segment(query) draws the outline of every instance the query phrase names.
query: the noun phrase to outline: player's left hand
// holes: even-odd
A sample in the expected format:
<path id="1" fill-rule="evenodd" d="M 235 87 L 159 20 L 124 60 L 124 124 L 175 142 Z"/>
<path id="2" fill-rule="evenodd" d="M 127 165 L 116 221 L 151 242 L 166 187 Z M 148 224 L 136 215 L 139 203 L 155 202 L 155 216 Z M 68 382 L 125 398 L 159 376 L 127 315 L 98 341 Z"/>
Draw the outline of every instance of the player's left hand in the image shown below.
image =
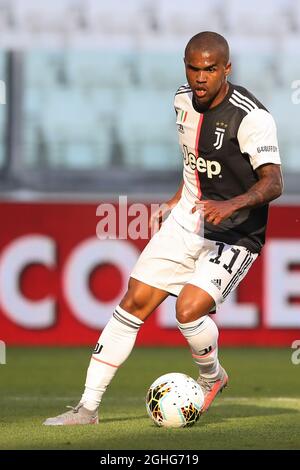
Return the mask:
<path id="1" fill-rule="evenodd" d="M 225 201 L 207 200 L 203 200 L 199 201 L 195 201 L 195 205 L 192 210 L 192 214 L 198 210 L 202 210 L 204 213 L 204 219 L 208 222 L 214 225 L 217 225 L 224 220 L 228 219 L 237 209 L 233 202 L 230 200 Z"/>

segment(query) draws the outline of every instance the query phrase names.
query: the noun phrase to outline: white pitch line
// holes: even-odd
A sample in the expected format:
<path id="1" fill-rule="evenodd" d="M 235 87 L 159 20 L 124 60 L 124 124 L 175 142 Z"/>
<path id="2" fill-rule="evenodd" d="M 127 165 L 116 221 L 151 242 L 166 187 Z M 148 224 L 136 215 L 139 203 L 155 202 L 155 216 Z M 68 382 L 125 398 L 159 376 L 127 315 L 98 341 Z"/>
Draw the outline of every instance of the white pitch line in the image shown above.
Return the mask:
<path id="1" fill-rule="evenodd" d="M 250 405 L 254 406 L 267 408 L 274 407 L 284 407 L 288 409 L 292 409 L 300 411 L 300 398 L 294 397 L 225 397 L 217 400 L 212 405 L 221 407 L 227 406 L 231 404 L 240 405 Z"/>
<path id="2" fill-rule="evenodd" d="M 21 396 L 0 396 L 0 402 L 1 400 L 12 401 L 46 401 L 50 403 L 53 401 L 64 401 L 68 402 L 73 401 L 77 402 L 80 397 L 80 395 L 75 396 Z M 146 397 L 124 397 L 123 396 L 122 401 L 131 402 L 140 402 L 146 399 L 144 398 Z M 105 398 L 105 402 L 109 401 L 113 401 L 115 402 L 120 401 L 116 398 L 110 397 L 106 397 L 108 398 Z"/>
<path id="3" fill-rule="evenodd" d="M 278 401 L 285 401 L 298 402 L 300 405 L 300 397 L 224 397 L 223 396 L 222 401 L 261 401 L 265 400 Z"/>
<path id="4" fill-rule="evenodd" d="M 219 399 L 215 403 L 221 404 L 223 402 L 228 403 L 251 402 L 255 403 L 265 401 L 281 402 L 283 401 L 288 402 L 295 403 L 300 405 L 300 397 L 261 397 L 226 397 L 218 397 Z M 50 402 L 53 401 L 74 401 L 78 400 L 78 396 L 25 396 L 0 396 L 0 399 L 4 400 L 13 401 L 31 401 L 42 400 Z M 121 401 L 140 401 L 145 399 L 145 397 L 123 397 Z M 110 401 L 117 401 L 117 399 L 113 397 L 105 397 L 105 402 Z"/>
<path id="5" fill-rule="evenodd" d="M 78 399 L 78 397 L 68 397 L 50 396 L 52 397 L 44 396 L 7 396 L 9 397 L 2 396 L 1 398 L 0 396 L 0 400 L 17 401 L 30 401 L 43 400 L 51 402 L 52 401 L 60 401 L 62 400 L 69 401 Z"/>

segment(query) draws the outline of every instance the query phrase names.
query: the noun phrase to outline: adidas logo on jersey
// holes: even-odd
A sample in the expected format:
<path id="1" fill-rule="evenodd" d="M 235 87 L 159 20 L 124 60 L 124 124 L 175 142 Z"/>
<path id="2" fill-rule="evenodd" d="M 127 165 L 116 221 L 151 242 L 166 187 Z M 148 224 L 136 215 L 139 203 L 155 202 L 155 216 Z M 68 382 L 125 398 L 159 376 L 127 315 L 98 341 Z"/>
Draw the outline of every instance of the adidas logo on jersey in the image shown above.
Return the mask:
<path id="1" fill-rule="evenodd" d="M 210 283 L 213 283 L 220 291 L 221 287 L 221 279 L 214 279 L 210 281 L 212 282 Z"/>
<path id="2" fill-rule="evenodd" d="M 184 163 L 188 166 L 193 170 L 197 169 L 198 172 L 203 173 L 207 173 L 207 177 L 211 179 L 213 176 L 217 176 L 221 177 L 220 172 L 221 174 L 221 166 L 219 162 L 210 160 L 206 160 L 200 156 L 197 158 L 193 153 L 188 151 L 187 145 L 183 145 L 183 153 Z"/>

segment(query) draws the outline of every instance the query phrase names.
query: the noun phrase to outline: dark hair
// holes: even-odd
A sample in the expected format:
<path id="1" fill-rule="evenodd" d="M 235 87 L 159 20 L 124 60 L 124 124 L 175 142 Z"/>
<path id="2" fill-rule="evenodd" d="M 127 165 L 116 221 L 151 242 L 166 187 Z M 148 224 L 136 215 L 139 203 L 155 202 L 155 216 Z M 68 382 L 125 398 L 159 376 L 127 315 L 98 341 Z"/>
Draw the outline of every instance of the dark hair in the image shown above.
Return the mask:
<path id="1" fill-rule="evenodd" d="M 186 46 L 185 51 L 185 57 L 189 51 L 193 49 L 219 50 L 224 58 L 225 65 L 229 60 L 230 50 L 229 52 L 229 47 L 228 43 L 224 37 L 216 32 L 205 31 L 197 34 L 190 39 Z"/>

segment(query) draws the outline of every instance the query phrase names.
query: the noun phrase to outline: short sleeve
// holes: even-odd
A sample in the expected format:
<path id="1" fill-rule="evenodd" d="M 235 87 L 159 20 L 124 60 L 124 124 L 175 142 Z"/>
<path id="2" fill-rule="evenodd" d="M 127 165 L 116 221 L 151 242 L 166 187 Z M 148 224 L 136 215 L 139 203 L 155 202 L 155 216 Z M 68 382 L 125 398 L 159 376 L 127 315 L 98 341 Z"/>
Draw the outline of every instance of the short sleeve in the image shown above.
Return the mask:
<path id="1" fill-rule="evenodd" d="M 237 135 L 238 140 L 241 152 L 249 155 L 251 164 L 254 170 L 260 166 L 268 163 L 281 164 L 278 145 L 276 125 L 274 120 L 270 113 L 263 109 L 255 109 L 245 116 L 241 122 Z"/>

